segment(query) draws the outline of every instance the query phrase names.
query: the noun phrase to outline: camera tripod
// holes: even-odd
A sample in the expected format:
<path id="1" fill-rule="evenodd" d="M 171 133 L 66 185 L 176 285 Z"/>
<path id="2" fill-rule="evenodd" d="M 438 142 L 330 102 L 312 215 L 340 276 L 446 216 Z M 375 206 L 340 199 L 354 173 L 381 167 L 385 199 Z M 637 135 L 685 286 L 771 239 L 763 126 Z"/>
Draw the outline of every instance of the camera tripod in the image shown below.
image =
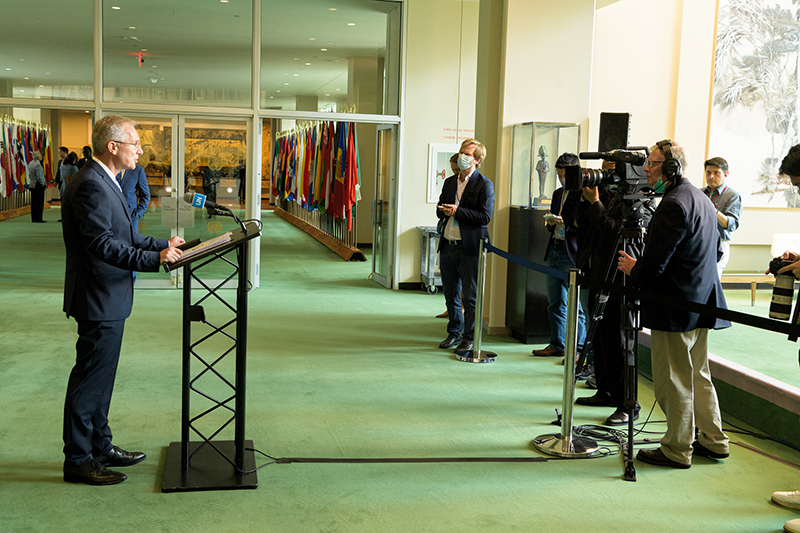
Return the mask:
<path id="1" fill-rule="evenodd" d="M 624 480 L 629 481 L 636 481 L 636 473 L 633 461 L 633 442 L 634 420 L 637 404 L 638 340 L 638 333 L 641 329 L 638 300 L 630 301 L 623 295 L 620 299 L 621 331 L 624 332 L 622 346 L 624 362 L 623 369 L 624 406 L 628 415 L 628 434 L 623 453 L 625 457 Z M 616 243 L 612 251 L 603 276 L 604 286 L 598 291 L 593 307 L 583 347 L 576 365 L 576 369 L 581 369 L 592 346 L 593 339 L 610 298 L 610 292 L 607 287 L 616 281 L 617 271 L 618 249 L 635 256 L 633 246 L 642 244 L 644 232 L 641 210 L 645 207 L 645 202 L 636 202 L 640 205 L 624 205 L 623 210 L 629 208 L 630 213 L 624 213 L 617 237 Z M 622 286 L 625 287 L 626 277 L 622 277 Z M 626 332 L 633 332 L 632 336 Z"/>

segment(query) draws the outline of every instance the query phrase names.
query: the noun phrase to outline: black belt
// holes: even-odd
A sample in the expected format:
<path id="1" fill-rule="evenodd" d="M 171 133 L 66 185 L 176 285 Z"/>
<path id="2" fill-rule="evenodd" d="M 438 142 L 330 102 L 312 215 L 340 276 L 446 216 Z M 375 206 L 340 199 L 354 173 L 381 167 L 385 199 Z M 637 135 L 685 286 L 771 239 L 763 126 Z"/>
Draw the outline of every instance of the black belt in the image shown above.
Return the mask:
<path id="1" fill-rule="evenodd" d="M 462 245 L 462 241 L 460 240 L 452 240 L 446 239 L 445 242 L 450 245 L 453 246 L 458 246 Z"/>

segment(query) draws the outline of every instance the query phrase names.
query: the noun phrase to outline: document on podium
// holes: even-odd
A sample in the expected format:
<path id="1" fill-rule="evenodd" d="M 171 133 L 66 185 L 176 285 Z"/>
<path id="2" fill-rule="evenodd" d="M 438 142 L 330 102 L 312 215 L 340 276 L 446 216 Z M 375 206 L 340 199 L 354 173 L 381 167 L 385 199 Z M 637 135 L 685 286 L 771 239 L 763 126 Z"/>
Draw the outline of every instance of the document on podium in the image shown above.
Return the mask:
<path id="1" fill-rule="evenodd" d="M 183 251 L 181 258 L 181 260 L 187 259 L 204 251 L 215 248 L 231 241 L 231 232 L 227 232 L 218 236 L 205 241 Z"/>

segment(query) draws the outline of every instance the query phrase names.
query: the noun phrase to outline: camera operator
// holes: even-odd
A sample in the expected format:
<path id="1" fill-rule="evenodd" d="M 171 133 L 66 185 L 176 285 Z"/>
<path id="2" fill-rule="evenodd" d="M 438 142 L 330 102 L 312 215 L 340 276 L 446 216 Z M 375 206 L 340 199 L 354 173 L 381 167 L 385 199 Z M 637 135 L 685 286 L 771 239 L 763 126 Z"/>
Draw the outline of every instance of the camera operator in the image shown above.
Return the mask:
<path id="1" fill-rule="evenodd" d="M 632 209 L 623 199 L 624 189 L 620 188 L 613 192 L 607 184 L 596 187 L 583 187 L 577 218 L 582 237 L 579 247 L 577 266 L 583 271 L 588 273 L 592 281 L 604 281 L 609 265 L 616 260 L 617 253 L 625 243 L 619 239 L 626 215 L 640 217 L 640 226 L 646 229 L 655 208 L 654 202 L 648 198 L 636 206 L 636 213 L 629 213 Z M 622 324 L 633 324 L 632 311 L 626 311 L 627 316 L 624 323 L 620 297 L 609 296 L 597 326 L 592 344 L 594 351 L 594 365 L 598 391 L 594 396 L 577 398 L 575 403 L 581 405 L 615 407 L 615 411 L 605 420 L 604 425 L 619 426 L 628 424 L 628 410 L 625 406 L 625 394 L 624 381 L 626 357 L 634 351 L 635 333 L 632 329 L 622 329 Z M 603 290 L 593 285 L 590 289 L 590 302 L 593 310 Z M 640 242 L 628 246 L 628 251 L 637 257 L 641 255 L 644 243 Z M 615 167 L 614 161 L 603 161 L 602 170 L 613 171 Z M 622 285 L 623 275 L 616 275 L 615 284 Z M 638 401 L 634 409 L 634 420 L 638 419 L 639 408 Z"/>
<path id="2" fill-rule="evenodd" d="M 789 151 L 782 161 L 779 170 L 779 174 L 789 178 L 793 186 L 800 187 L 800 145 L 795 145 Z M 781 506 L 793 509 L 800 509 L 800 491 L 777 491 L 772 494 L 772 500 Z M 795 278 L 800 279 L 800 253 L 796 252 L 787 251 L 782 255 L 781 259 L 793 262 L 783 267 L 778 270 L 778 274 L 792 273 Z M 800 532 L 800 519 L 796 519 L 785 522 L 784 530 L 790 532 Z"/>
<path id="3" fill-rule="evenodd" d="M 650 464 L 685 469 L 690 468 L 693 454 L 718 459 L 729 457 L 728 438 L 723 432 L 717 395 L 709 372 L 707 346 L 708 328 L 719 329 L 731 326 L 729 322 L 643 300 L 640 324 L 651 329 L 651 354 L 655 397 L 667 420 L 667 428 L 659 448 L 639 450 L 637 460 Z M 647 291 L 726 309 L 726 303 L 716 268 L 721 252 L 714 207 L 703 193 L 682 176 L 686 165 L 684 148 L 665 139 L 652 148 L 645 167 L 648 185 L 655 186 L 659 179 L 666 184 L 664 195 L 653 216 L 646 236 L 643 255 L 638 261 L 625 252 L 620 252 L 619 269 L 629 275 L 632 282 Z M 695 441 L 695 424 L 700 432 Z"/>
<path id="4" fill-rule="evenodd" d="M 550 213 L 544 217 L 548 230 L 551 234 L 545 253 L 544 259 L 548 267 L 566 272 L 575 267 L 575 259 L 577 255 L 577 229 L 575 222 L 576 207 L 580 199 L 580 192 L 565 189 L 564 184 L 566 167 L 579 167 L 580 161 L 576 154 L 565 152 L 559 156 L 555 164 L 558 178 L 561 185 L 553 193 Z M 566 333 L 568 283 L 564 280 L 551 276 L 547 276 L 548 315 L 550 326 L 550 341 L 548 346 L 543 349 L 532 350 L 532 354 L 537 357 L 564 356 Z M 580 349 L 583 345 L 585 337 L 585 320 L 583 308 L 579 300 L 578 305 L 578 331 L 577 348 Z"/>

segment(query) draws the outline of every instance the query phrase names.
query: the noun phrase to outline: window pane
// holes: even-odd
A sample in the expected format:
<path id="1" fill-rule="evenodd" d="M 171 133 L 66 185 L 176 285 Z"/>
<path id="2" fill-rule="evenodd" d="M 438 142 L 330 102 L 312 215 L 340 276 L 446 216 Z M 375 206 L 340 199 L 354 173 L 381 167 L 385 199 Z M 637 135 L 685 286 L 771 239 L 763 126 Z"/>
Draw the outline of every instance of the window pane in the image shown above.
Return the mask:
<path id="1" fill-rule="evenodd" d="M 376 114 L 398 114 L 400 2 L 365 0 L 332 0 L 325 2 L 314 0 L 294 0 L 288 1 L 262 0 L 262 51 L 260 104 L 262 108 L 304 111 L 325 111 Z"/>
<path id="2" fill-rule="evenodd" d="M 0 97 L 88 100 L 93 99 L 93 2 L 89 0 L 79 0 L 68 3 L 68 9 L 59 4 L 51 4 L 45 9 L 42 2 L 3 2 L 0 19 Z"/>
<path id="3" fill-rule="evenodd" d="M 252 23 L 252 5 L 250 0 L 231 0 L 227 2 L 189 2 L 178 0 L 103 0 L 104 100 L 121 102 L 176 103 L 196 105 L 250 107 L 251 103 Z"/>

